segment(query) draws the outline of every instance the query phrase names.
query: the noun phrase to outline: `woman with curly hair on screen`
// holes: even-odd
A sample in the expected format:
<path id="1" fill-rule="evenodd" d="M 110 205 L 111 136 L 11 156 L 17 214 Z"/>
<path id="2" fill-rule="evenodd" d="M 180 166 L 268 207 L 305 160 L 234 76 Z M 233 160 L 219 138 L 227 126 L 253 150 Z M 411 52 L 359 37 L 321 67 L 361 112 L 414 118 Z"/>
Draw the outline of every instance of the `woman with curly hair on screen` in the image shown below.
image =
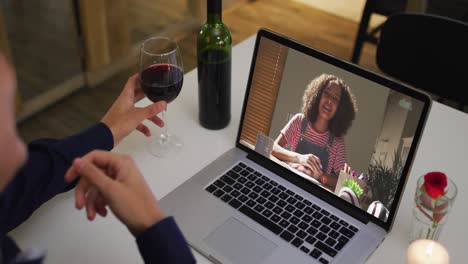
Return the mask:
<path id="1" fill-rule="evenodd" d="M 346 160 L 346 155 L 344 137 L 351 126 L 357 112 L 357 108 L 354 96 L 351 91 L 350 87 L 344 83 L 344 81 L 333 75 L 323 74 L 311 81 L 304 92 L 303 99 L 302 113 L 296 114 L 281 131 L 274 144 L 272 154 L 276 157 L 284 161 L 289 162 L 291 167 L 313 177 L 329 187 L 334 188 L 337 180 L 336 174 L 342 169 Z M 289 145 L 289 149 L 285 148 Z"/>

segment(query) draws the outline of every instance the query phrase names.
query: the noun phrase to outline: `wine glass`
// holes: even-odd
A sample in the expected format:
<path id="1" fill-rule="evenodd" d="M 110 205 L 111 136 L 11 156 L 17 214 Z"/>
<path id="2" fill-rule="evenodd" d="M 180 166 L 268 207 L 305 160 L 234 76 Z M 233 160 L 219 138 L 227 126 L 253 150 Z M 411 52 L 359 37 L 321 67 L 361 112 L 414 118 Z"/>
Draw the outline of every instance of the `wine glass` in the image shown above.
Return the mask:
<path id="1" fill-rule="evenodd" d="M 183 84 L 183 66 L 178 46 L 176 42 L 166 37 L 152 37 L 143 42 L 140 49 L 140 84 L 147 98 L 153 102 L 157 102 L 163 100 L 170 104 L 179 94 Z M 162 133 L 159 135 L 158 140 L 152 140 L 149 145 L 149 150 L 151 154 L 157 157 L 165 157 L 176 151 L 180 150 L 182 144 L 179 138 L 172 134 L 168 133 L 167 108 L 160 114 L 165 124 Z"/>

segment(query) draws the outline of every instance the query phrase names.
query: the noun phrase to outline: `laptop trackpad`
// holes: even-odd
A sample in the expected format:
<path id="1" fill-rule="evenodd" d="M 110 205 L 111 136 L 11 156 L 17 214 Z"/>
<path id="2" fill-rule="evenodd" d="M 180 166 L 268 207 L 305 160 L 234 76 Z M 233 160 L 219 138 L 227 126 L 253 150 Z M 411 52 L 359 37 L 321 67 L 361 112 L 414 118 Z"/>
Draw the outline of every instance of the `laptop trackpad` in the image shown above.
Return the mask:
<path id="1" fill-rule="evenodd" d="M 231 262 L 234 263 L 259 263 L 272 253 L 277 245 L 267 239 L 236 219 L 231 217 L 207 236 L 204 240 L 206 244 Z"/>

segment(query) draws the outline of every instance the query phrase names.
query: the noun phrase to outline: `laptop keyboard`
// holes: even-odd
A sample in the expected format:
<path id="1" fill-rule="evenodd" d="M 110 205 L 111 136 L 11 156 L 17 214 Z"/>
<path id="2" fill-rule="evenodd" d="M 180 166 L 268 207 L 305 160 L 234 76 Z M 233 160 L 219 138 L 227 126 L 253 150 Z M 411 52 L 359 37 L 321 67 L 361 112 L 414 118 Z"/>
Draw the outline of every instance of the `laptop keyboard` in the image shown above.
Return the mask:
<path id="1" fill-rule="evenodd" d="M 243 163 L 241 161 L 225 174 L 220 177 L 204 189 L 249 217 L 300 250 L 323 263 L 329 263 L 344 247 L 359 230 L 350 224 L 317 205 L 305 199 L 299 195 Z"/>

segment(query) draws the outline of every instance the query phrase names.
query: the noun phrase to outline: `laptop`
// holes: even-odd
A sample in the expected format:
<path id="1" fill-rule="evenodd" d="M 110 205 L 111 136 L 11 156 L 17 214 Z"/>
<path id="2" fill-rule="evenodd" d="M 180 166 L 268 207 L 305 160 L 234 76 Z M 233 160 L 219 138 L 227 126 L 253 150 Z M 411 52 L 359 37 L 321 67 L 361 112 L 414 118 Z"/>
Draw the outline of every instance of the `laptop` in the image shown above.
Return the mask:
<path id="1" fill-rule="evenodd" d="M 161 206 L 166 213 L 174 216 L 190 245 L 214 263 L 363 263 L 384 239 L 392 227 L 402 195 L 431 104 L 430 98 L 424 93 L 329 55 L 284 36 L 262 28 L 257 35 L 237 138 L 231 149 L 219 157 L 161 200 Z"/>

